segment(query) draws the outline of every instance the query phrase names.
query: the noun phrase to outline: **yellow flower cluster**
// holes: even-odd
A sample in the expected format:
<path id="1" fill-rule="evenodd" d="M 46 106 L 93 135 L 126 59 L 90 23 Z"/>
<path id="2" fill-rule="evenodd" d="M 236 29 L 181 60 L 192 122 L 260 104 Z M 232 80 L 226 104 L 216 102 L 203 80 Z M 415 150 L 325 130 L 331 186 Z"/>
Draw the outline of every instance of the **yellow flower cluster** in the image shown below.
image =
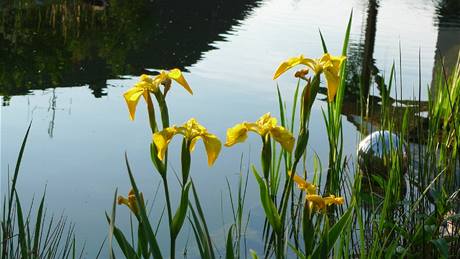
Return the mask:
<path id="1" fill-rule="evenodd" d="M 314 59 L 306 58 L 302 55 L 297 57 L 293 57 L 281 63 L 274 74 L 273 79 L 277 78 L 285 72 L 290 69 L 298 65 L 304 65 L 313 70 L 316 76 L 324 73 L 327 82 L 328 96 L 329 103 L 333 100 L 337 92 L 340 81 L 340 72 L 341 66 L 344 61 L 347 58 L 343 56 L 333 56 L 326 52 L 322 57 L 318 59 Z M 296 73 L 296 77 L 304 78 L 308 71 L 302 70 Z"/>
<path id="2" fill-rule="evenodd" d="M 202 139 L 204 143 L 208 158 L 208 164 L 209 166 L 213 165 L 219 154 L 221 149 L 221 143 L 217 136 L 208 132 L 206 128 L 201 125 L 193 118 L 190 118 L 186 123 L 179 127 L 177 126 L 168 127 L 161 131 L 157 132 L 153 134 L 153 141 L 156 146 L 158 150 L 158 159 L 163 160 L 165 156 L 165 153 L 170 142 L 175 135 L 179 134 L 183 135 L 186 140 L 190 141 L 190 152 L 193 151 L 196 143 L 200 139 Z"/>
<path id="3" fill-rule="evenodd" d="M 296 183 L 298 188 L 306 192 L 306 200 L 308 201 L 310 208 L 315 209 L 321 212 L 325 212 L 326 207 L 333 204 L 340 205 L 344 203 L 344 197 L 337 197 L 333 195 L 330 195 L 326 197 L 321 196 L 316 193 L 317 187 L 296 174 L 292 176 L 290 171 L 289 176 L 293 177 L 294 182 Z"/>
<path id="4" fill-rule="evenodd" d="M 128 107 L 130 115 L 130 119 L 134 121 L 136 108 L 139 100 L 142 95 L 146 101 L 147 100 L 149 92 L 157 92 L 161 84 L 165 87 L 165 94 L 169 89 L 173 80 L 180 84 L 182 86 L 191 94 L 193 94 L 192 90 L 185 79 L 180 70 L 176 68 L 169 71 L 162 70 L 159 75 L 158 75 L 153 78 L 147 75 L 143 74 L 140 78 L 140 82 L 136 83 L 131 89 L 124 93 L 124 97 Z"/>
<path id="5" fill-rule="evenodd" d="M 118 196 L 118 205 L 125 205 L 136 215 L 138 215 L 139 211 L 139 207 L 138 207 L 135 194 L 133 189 L 131 189 L 128 194 L 128 197 Z M 140 194 L 140 203 L 143 204 L 144 204 L 143 194 L 141 192 Z"/>
<path id="6" fill-rule="evenodd" d="M 181 126 L 168 127 L 153 134 L 153 142 L 158 151 L 157 155 L 160 160 L 164 159 L 169 144 L 173 137 L 178 134 L 183 135 L 188 142 L 190 153 L 194 150 L 195 144 L 199 139 L 203 139 L 208 159 L 208 166 L 213 165 L 221 151 L 221 143 L 217 136 L 208 132 L 206 128 L 199 124 L 196 119 L 192 118 Z M 277 78 L 282 74 L 293 67 L 301 64 L 307 66 L 307 69 L 303 69 L 297 72 L 295 76 L 306 80 L 310 68 L 318 76 L 323 73 L 326 77 L 329 102 L 335 98 L 340 81 L 340 72 L 341 66 L 346 57 L 342 56 L 335 57 L 327 53 L 318 59 L 306 58 L 302 55 L 288 59 L 280 64 L 275 73 L 273 79 Z M 248 131 L 257 132 L 265 141 L 269 136 L 279 143 L 287 152 L 292 152 L 296 140 L 290 131 L 281 126 L 277 125 L 277 119 L 266 113 L 255 122 L 242 122 L 227 130 L 225 146 L 229 147 L 246 140 Z M 123 94 L 127 104 L 131 120 L 134 120 L 137 104 L 142 95 L 146 101 L 151 101 L 150 92 L 158 93 L 160 85 L 164 85 L 164 95 L 170 88 L 173 80 L 186 89 L 192 95 L 192 90 L 179 69 L 173 69 L 169 71 L 163 71 L 153 78 L 147 75 L 141 75 L 140 81 Z M 299 188 L 307 192 L 306 198 L 310 206 L 323 212 L 326 207 L 335 204 L 343 204 L 344 198 L 332 195 L 325 197 L 316 194 L 317 187 L 298 176 L 294 172 L 293 179 Z M 118 204 L 125 204 L 136 214 L 139 210 L 133 190 L 131 190 L 126 198 L 122 196 L 118 196 Z"/>
<path id="7" fill-rule="evenodd" d="M 307 194 L 316 194 L 317 189 L 316 185 L 312 184 L 296 174 L 294 174 L 293 177 L 294 182 L 296 183 L 298 188 L 304 191 L 306 191 Z M 288 172 L 288 174 L 291 178 L 292 177 L 292 173 L 290 172 Z"/>
<path id="8" fill-rule="evenodd" d="M 271 117 L 270 113 L 266 113 L 259 119 L 255 123 L 245 122 L 237 124 L 233 127 L 227 130 L 227 138 L 225 146 L 229 147 L 234 145 L 238 143 L 244 142 L 247 138 L 247 132 L 252 131 L 258 134 L 264 138 L 271 136 L 275 141 L 279 142 L 284 149 L 289 152 L 292 152 L 294 146 L 295 140 L 293 136 L 288 130 L 281 126 L 277 126 L 277 118 Z"/>
<path id="9" fill-rule="evenodd" d="M 344 203 L 344 198 L 342 197 L 337 197 L 333 195 L 330 195 L 326 197 L 323 197 L 319 195 L 315 194 L 308 194 L 307 193 L 306 198 L 308 201 L 310 206 L 315 208 L 320 211 L 324 212 L 327 206 L 329 206 L 333 204 L 340 205 Z"/>

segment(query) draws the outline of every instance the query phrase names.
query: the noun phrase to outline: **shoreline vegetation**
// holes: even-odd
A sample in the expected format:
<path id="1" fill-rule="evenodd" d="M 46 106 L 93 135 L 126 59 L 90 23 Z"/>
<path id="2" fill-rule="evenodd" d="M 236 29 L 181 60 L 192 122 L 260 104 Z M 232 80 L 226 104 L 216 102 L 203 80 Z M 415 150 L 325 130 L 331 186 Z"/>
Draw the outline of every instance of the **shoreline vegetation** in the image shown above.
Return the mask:
<path id="1" fill-rule="evenodd" d="M 165 201 L 164 218 L 154 222 L 146 205 L 148 199 L 138 187 L 126 153 L 124 158 L 132 190 L 115 191 L 112 208 L 106 215 L 109 234 L 100 251 L 108 248 L 110 259 L 122 255 L 127 258 L 174 258 L 178 256 L 177 240 L 186 224 L 191 227 L 194 241 L 201 258 L 268 258 L 417 258 L 455 258 L 460 251 L 460 97 L 460 59 L 448 76 L 441 61 L 427 102 L 422 102 L 420 98 L 408 101 L 390 97 L 398 91 L 397 72 L 393 64 L 389 77 L 381 79 L 379 84 L 380 98 L 373 101 L 365 84 L 361 84 L 360 94 L 355 109 L 361 121 L 359 133 L 362 140 L 370 133 L 365 123 L 377 123 L 376 131 L 384 130 L 397 135 L 400 141 L 385 147 L 386 151 L 382 158 L 384 171 L 378 173 L 364 170 L 342 153 L 344 136 L 342 126 L 344 104 L 346 96 L 347 54 L 352 18 L 350 14 L 340 55 L 329 54 L 326 41 L 320 31 L 323 56 L 310 58 L 302 55 L 286 59 L 274 71 L 273 80 L 296 69 L 293 82 L 297 83 L 291 107 L 287 107 L 283 95 L 283 86 L 276 86 L 280 110 L 266 113 L 256 121 L 245 121 L 228 128 L 225 143 L 192 117 L 182 125 L 170 121 L 167 96 L 181 87 L 192 95 L 193 91 L 180 69 L 163 70 L 154 76 L 142 75 L 139 82 L 124 94 L 131 121 L 135 119 L 137 105 L 146 105 L 152 139 L 145 142 L 150 145 L 150 155 L 156 177 L 161 178 Z M 1 237 L 2 258 L 81 258 L 85 247 L 76 241 L 74 227 L 63 218 L 59 220 L 47 219 L 44 207 L 44 194 L 37 210 L 30 208 L 28 213 L 24 213 L 16 187 L 20 165 L 30 126 L 21 148 L 8 193 L 4 200 Z M 228 185 L 233 221 L 226 231 L 224 255 L 216 253 L 216 243 L 210 233 L 206 217 L 193 178 L 191 153 L 196 145 L 203 143 L 210 167 L 219 158 L 219 154 L 232 146 L 243 142 L 250 137 L 260 137 L 262 143 L 260 153 L 260 167 L 252 164 L 248 173 L 241 172 L 236 192 Z M 315 157 L 316 164 L 313 171 L 307 171 L 305 164 L 309 137 L 316 133 L 309 130 L 310 113 L 319 93 L 326 96 L 326 107 L 321 110 L 327 131 L 329 151 L 328 157 Z M 265 219 L 260 235 L 263 245 L 255 251 L 245 246 L 246 228 L 251 219 L 245 204 L 248 177 L 254 177 Z M 128 208 L 132 216 L 131 230 L 117 228 L 117 210 Z M 180 157 L 180 172 L 177 179 L 168 167 L 168 159 L 171 155 Z M 179 154 L 168 152 L 169 142 L 182 140 L 182 147 Z M 156 236 L 159 225 L 167 226 L 169 237 Z M 169 238 L 169 248 L 159 247 L 159 238 Z M 177 191 L 170 188 L 171 181 L 179 181 L 180 187 Z M 174 203 L 170 198 L 172 192 L 180 193 L 178 202 Z M 409 154 L 407 158 L 402 156 L 407 148 Z M 425 87 L 419 83 L 419 93 Z"/>

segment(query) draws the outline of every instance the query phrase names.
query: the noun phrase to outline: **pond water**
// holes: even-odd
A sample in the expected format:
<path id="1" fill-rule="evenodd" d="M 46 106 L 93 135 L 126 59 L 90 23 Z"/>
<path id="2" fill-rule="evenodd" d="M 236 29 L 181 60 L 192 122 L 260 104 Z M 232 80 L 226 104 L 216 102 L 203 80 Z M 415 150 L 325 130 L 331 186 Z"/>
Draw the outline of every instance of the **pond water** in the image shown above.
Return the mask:
<path id="1" fill-rule="evenodd" d="M 171 124 L 181 124 L 193 116 L 224 141 L 226 129 L 241 121 L 254 121 L 267 111 L 278 116 L 276 89 L 277 82 L 289 106 L 297 82 L 288 74 L 276 81 L 271 80 L 274 70 L 283 59 L 301 54 L 310 57 L 320 57 L 322 49 L 318 31 L 320 27 L 331 54 L 339 54 L 347 22 L 351 11 L 353 15 L 349 59 L 352 66 L 343 118 L 345 154 L 352 156 L 359 141 L 356 96 L 361 71 L 368 69 L 371 77 L 388 76 L 394 61 L 398 72 L 397 86 L 399 98 L 410 99 L 418 97 L 420 84 L 422 100 L 428 98 L 428 89 L 433 79 L 435 61 L 443 56 L 447 70 L 455 63 L 460 46 L 460 3 L 456 0 L 348 0 L 336 1 L 328 0 L 202 1 L 198 4 L 184 4 L 180 1 L 130 1 L 112 0 L 108 6 L 97 6 L 94 1 L 24 1 L 0 4 L 0 94 L 2 99 L 1 116 L 1 194 L 5 193 L 8 173 L 12 172 L 21 142 L 28 124 L 33 121 L 19 178 L 19 193 L 25 201 L 41 195 L 46 188 L 48 211 L 58 215 L 63 214 L 76 224 L 77 239 L 86 243 L 86 257 L 93 257 L 106 236 L 109 229 L 103 213 L 110 210 L 115 189 L 125 195 L 130 189 L 124 158 L 126 152 L 139 185 L 147 199 L 153 199 L 160 180 L 150 161 L 149 152 L 150 134 L 145 106 L 141 101 L 135 122 L 130 121 L 122 94 L 136 82 L 139 74 L 178 67 L 186 71 L 185 76 L 194 92 L 193 96 L 174 84 L 168 98 Z M 250 161 L 258 165 L 259 138 L 250 135 L 249 141 L 229 149 L 224 148 L 215 165 L 208 168 L 203 146 L 199 143 L 192 157 L 192 177 L 197 187 L 211 227 L 211 234 L 221 248 L 231 217 L 226 180 L 236 189 L 241 165 L 244 174 Z M 321 109 L 325 107 L 324 95 L 320 95 L 312 113 L 309 154 L 317 153 L 327 165 L 328 144 Z M 246 206 L 252 220 L 248 230 L 248 247 L 257 249 L 263 212 L 259 206 L 258 192 L 250 175 Z M 178 170 L 180 141 L 176 139 L 170 147 L 171 168 Z M 153 206 L 152 217 L 158 218 L 164 206 L 161 188 Z M 128 210 L 119 206 L 117 221 L 123 227 L 128 227 Z M 168 247 L 167 228 L 160 228 L 160 245 Z M 184 229 L 178 250 L 182 251 L 188 235 L 192 241 L 190 229 Z M 378 89 L 371 82 L 369 90 L 372 95 L 379 95 Z M 197 252 L 189 241 L 189 257 L 195 257 Z M 178 193 L 173 193 L 173 200 L 177 201 Z M 398 77 L 402 62 L 402 78 Z M 107 256 L 105 248 L 102 258 Z"/>

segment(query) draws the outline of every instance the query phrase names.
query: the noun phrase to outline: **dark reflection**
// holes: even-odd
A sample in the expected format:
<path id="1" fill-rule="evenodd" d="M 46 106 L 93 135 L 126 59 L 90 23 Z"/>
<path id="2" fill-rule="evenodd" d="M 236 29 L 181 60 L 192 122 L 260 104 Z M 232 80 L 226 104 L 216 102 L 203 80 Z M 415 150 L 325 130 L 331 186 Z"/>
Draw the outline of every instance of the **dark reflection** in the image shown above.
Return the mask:
<path id="1" fill-rule="evenodd" d="M 56 105 L 57 97 L 55 91 L 55 89 L 53 89 L 52 92 L 52 97 L 50 98 L 48 112 L 51 112 L 51 116 L 48 128 L 48 133 L 51 139 L 54 135 L 55 122 L 56 110 Z"/>
<path id="2" fill-rule="evenodd" d="M 367 0 L 366 18 L 362 28 L 362 38 L 355 40 L 351 39 L 348 52 L 347 63 L 347 70 L 348 72 L 346 81 L 347 85 L 342 112 L 346 116 L 348 120 L 356 126 L 358 130 L 370 131 L 369 123 L 380 121 L 378 113 L 373 113 L 373 110 L 380 111 L 378 105 L 381 100 L 379 96 L 369 96 L 370 87 L 376 83 L 380 90 L 379 84 L 382 82 L 379 74 L 379 70 L 376 66 L 373 56 L 377 29 L 377 17 L 379 5 L 379 0 Z M 374 119 L 365 116 L 366 112 L 370 114 L 376 114 Z M 361 119 L 365 117 L 370 120 L 369 122 Z M 325 92 L 325 89 L 320 90 Z"/>
<path id="3" fill-rule="evenodd" d="M 377 26 L 377 17 L 379 4 L 377 0 L 369 0 L 367 11 L 367 16 L 365 30 L 364 34 L 365 36 L 363 47 L 362 73 L 361 80 L 361 102 L 364 103 L 369 93 L 369 89 L 371 84 L 371 71 L 374 66 L 374 62 L 373 55 L 374 51 L 375 41 Z"/>
<path id="4" fill-rule="evenodd" d="M 435 24 L 438 28 L 435 56 L 435 65 L 439 64 L 440 60 L 443 59 L 443 63 L 448 77 L 453 67 L 455 66 L 460 49 L 460 0 L 437 0 L 435 3 Z"/>
<path id="5" fill-rule="evenodd" d="M 365 2 L 367 2 L 366 15 L 366 19 L 363 25 L 362 32 L 361 31 L 363 38 L 355 40 L 351 39 L 348 52 L 347 63 L 348 68 L 346 96 L 346 101 L 355 103 L 358 109 L 360 105 L 365 105 L 369 94 L 369 90 L 379 72 L 378 68 L 375 65 L 375 61 L 373 57 L 377 27 L 377 17 L 379 5 L 379 0 L 370 0 Z"/>
<path id="6" fill-rule="evenodd" d="M 33 0 L 0 2 L 0 93 L 7 101 L 9 96 L 27 94 L 29 90 L 46 88 L 84 85 L 88 84 L 97 98 L 105 94 L 106 80 L 123 75 L 137 75 L 143 72 L 145 68 L 166 68 L 178 67 L 183 69 L 197 62 L 204 52 L 211 50 L 213 41 L 224 40 L 223 35 L 229 31 L 250 13 L 252 9 L 259 5 L 260 0 L 208 0 L 190 1 L 168 0 L 110 0 L 88 0 L 84 1 L 72 0 L 39 1 Z"/>

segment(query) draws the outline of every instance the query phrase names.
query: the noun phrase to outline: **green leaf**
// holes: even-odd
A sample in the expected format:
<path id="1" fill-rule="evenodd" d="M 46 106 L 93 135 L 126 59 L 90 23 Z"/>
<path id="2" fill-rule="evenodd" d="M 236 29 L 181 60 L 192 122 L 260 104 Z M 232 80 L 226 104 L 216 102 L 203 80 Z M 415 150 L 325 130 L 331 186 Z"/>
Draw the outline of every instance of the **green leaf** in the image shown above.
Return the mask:
<path id="1" fill-rule="evenodd" d="M 8 211 L 9 211 L 8 216 L 8 220 L 9 222 L 11 218 L 12 206 L 13 199 L 16 188 L 16 184 L 20 166 L 25 148 L 25 147 L 28 137 L 32 123 L 32 121 L 29 125 L 23 140 L 18 156 L 16 164 L 12 182 L 10 195 L 9 198 L 9 202 Z"/>
<path id="2" fill-rule="evenodd" d="M 197 229 L 198 226 L 199 228 L 199 223 L 195 223 L 197 222 L 197 220 L 196 216 L 193 210 L 190 211 L 192 211 L 192 215 L 194 215 L 195 225 L 190 219 L 188 220 L 192 223 L 191 224 L 195 238 L 199 251 L 201 258 L 207 258 L 207 256 L 205 256 L 205 247 L 204 249 L 205 244 Z"/>
<path id="3" fill-rule="evenodd" d="M 38 211 L 36 223 L 35 227 L 35 231 L 33 245 L 33 250 L 32 248 L 33 254 L 36 257 L 40 256 L 39 255 L 39 248 L 40 232 L 43 214 L 43 210 L 45 197 L 45 193 L 44 193 L 41 200 Z"/>
<path id="4" fill-rule="evenodd" d="M 298 99 L 298 95 L 300 87 L 300 78 L 298 81 L 294 95 L 292 107 L 291 118 L 291 122 L 290 131 L 293 132 L 294 130 L 295 118 L 297 103 Z"/>
<path id="5" fill-rule="evenodd" d="M 176 212 L 172 221 L 172 232 L 173 238 L 176 238 L 182 227 L 184 222 L 187 211 L 189 201 L 188 198 L 188 194 L 190 187 L 190 182 L 185 185 L 185 187 L 182 191 L 180 203 L 179 207 Z"/>
<path id="6" fill-rule="evenodd" d="M 276 208 L 271 199 L 269 196 L 267 187 L 265 183 L 261 177 L 258 174 L 254 166 L 252 166 L 252 169 L 260 188 L 260 197 L 265 214 L 270 224 L 274 230 L 275 232 L 279 234 L 282 230 L 281 225 L 281 219 Z"/>
<path id="7" fill-rule="evenodd" d="M 344 40 L 343 45 L 342 51 L 342 55 L 345 56 L 347 55 L 347 50 L 350 36 L 352 20 L 353 16 L 353 9 L 350 14 L 349 19 L 347 26 Z"/>
<path id="8" fill-rule="evenodd" d="M 212 242 L 209 232 L 201 205 L 196 190 L 194 183 L 191 180 L 192 192 L 194 197 L 196 209 L 198 213 L 199 218 L 201 222 L 202 228 L 201 234 L 203 238 L 202 239 L 207 242 L 204 245 L 210 258 L 215 258 Z M 192 206 L 190 205 L 192 214 L 196 223 L 198 228 L 200 225 L 198 219 L 198 217 L 196 216 Z"/>
<path id="9" fill-rule="evenodd" d="M 148 244 L 145 231 L 143 230 L 145 229 L 142 224 L 143 223 L 139 222 L 138 229 L 138 249 L 144 258 L 149 258 Z M 139 256 L 140 258 L 140 255 Z"/>
<path id="10" fill-rule="evenodd" d="M 150 146 L 150 150 L 151 160 L 158 172 L 162 177 L 166 176 L 166 168 L 163 162 L 157 157 L 158 151 L 154 143 L 151 143 Z"/>
<path id="11" fill-rule="evenodd" d="M 435 246 L 443 259 L 446 258 L 448 258 L 448 245 L 446 241 L 447 240 L 440 238 L 442 239 L 431 240 L 430 242 L 435 245 Z"/>
<path id="12" fill-rule="evenodd" d="M 163 129 L 169 127 L 169 116 L 167 104 L 165 98 L 165 97 L 161 91 L 154 91 L 155 98 L 157 99 L 159 105 L 161 116 L 162 121 L 162 125 Z"/>
<path id="13" fill-rule="evenodd" d="M 290 243 L 288 243 L 288 245 L 291 249 L 297 256 L 297 257 L 301 259 L 305 259 L 307 257 L 302 253 L 303 252 L 299 250 L 294 247 L 295 246 Z"/>
<path id="14" fill-rule="evenodd" d="M 226 259 L 234 259 L 233 242 L 232 236 L 232 232 L 234 228 L 234 225 L 233 225 L 229 228 L 228 232 L 226 246 Z"/>
<path id="15" fill-rule="evenodd" d="M 186 184 L 187 183 L 190 171 L 191 161 L 190 146 L 190 142 L 185 139 L 187 138 L 184 138 L 182 142 L 181 157 L 182 178 L 182 184 Z"/>
<path id="16" fill-rule="evenodd" d="M 259 258 L 257 254 L 254 250 L 250 249 L 250 254 L 252 258 L 253 259 L 258 259 Z"/>
<path id="17" fill-rule="evenodd" d="M 287 128 L 285 120 L 285 113 L 284 111 L 282 97 L 279 88 L 278 83 L 277 86 L 277 90 L 278 100 L 280 112 L 281 125 L 286 128 Z"/>
<path id="18" fill-rule="evenodd" d="M 22 210 L 19 198 L 16 191 L 15 192 L 15 193 L 17 208 L 18 225 L 19 231 L 18 239 L 20 246 L 21 254 L 21 258 L 25 258 L 23 259 L 29 258 L 28 254 L 28 250 L 26 240 L 25 225 L 24 223 Z"/>
<path id="19" fill-rule="evenodd" d="M 350 206 L 343 216 L 338 220 L 338 221 L 322 239 L 319 244 L 315 249 L 312 255 L 312 258 L 320 258 L 322 253 L 325 251 L 329 254 L 335 243 L 347 225 L 351 220 L 353 213 L 353 206 Z M 325 249 L 322 252 L 321 249 Z"/>
<path id="20" fill-rule="evenodd" d="M 113 252 L 112 243 L 113 238 L 114 234 L 115 223 L 116 213 L 116 208 L 117 194 L 118 188 L 116 188 L 114 196 L 114 198 L 112 206 L 112 211 L 110 221 L 108 215 L 106 214 L 107 219 L 109 222 L 109 233 L 108 237 L 109 243 L 109 258 L 114 259 L 115 257 Z"/>
<path id="21" fill-rule="evenodd" d="M 323 49 L 324 54 L 325 53 L 329 53 L 328 52 L 325 41 L 322 34 L 321 30 L 319 30 L 319 32 L 320 36 Z"/>
<path id="22" fill-rule="evenodd" d="M 294 157 L 295 161 L 300 161 L 300 160 L 306 149 L 308 143 L 309 133 L 308 129 L 301 129 L 301 131 L 299 133 L 298 138 L 295 149 Z"/>
<path id="23" fill-rule="evenodd" d="M 139 258 L 136 253 L 134 249 L 129 243 L 122 232 L 116 227 L 115 228 L 114 224 L 107 214 L 106 213 L 106 217 L 111 227 L 112 226 L 113 226 L 112 230 L 113 235 L 115 238 L 119 246 L 126 258 Z M 110 252 L 113 250 L 109 250 Z"/>
<path id="24" fill-rule="evenodd" d="M 136 184 L 133 176 L 131 170 L 128 160 L 127 154 L 125 152 L 125 161 L 127 168 L 127 169 L 131 184 L 135 194 L 137 205 L 139 208 L 140 219 L 143 223 L 143 227 L 148 239 L 149 244 L 154 258 L 162 258 L 161 252 L 159 248 L 157 240 L 147 216 L 146 210 L 144 204 L 140 202 L 142 200 L 140 196 L 139 191 Z"/>
<path id="25" fill-rule="evenodd" d="M 302 221 L 302 231 L 304 242 L 305 254 L 308 256 L 313 251 L 313 247 L 314 235 L 315 233 L 311 218 L 311 213 L 310 208 L 307 202 L 305 202 L 304 207 Z"/>

